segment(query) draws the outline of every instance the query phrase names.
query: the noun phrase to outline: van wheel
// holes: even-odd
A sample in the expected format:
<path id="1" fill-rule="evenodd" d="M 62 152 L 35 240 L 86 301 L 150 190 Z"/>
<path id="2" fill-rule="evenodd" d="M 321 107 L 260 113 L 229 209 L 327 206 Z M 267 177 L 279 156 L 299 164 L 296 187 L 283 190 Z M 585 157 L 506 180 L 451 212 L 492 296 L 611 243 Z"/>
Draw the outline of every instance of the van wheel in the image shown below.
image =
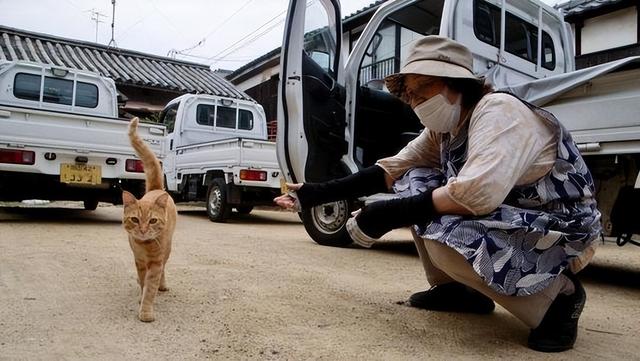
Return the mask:
<path id="1" fill-rule="evenodd" d="M 227 186 L 222 178 L 215 178 L 209 186 L 207 193 L 206 211 L 210 220 L 214 222 L 224 222 L 229 216 L 231 209 L 227 203 Z"/>
<path id="2" fill-rule="evenodd" d="M 350 214 L 351 206 L 349 201 L 342 201 L 332 202 L 301 211 L 301 217 L 307 232 L 316 243 L 327 246 L 344 247 L 352 243 L 345 226 Z"/>
<path id="3" fill-rule="evenodd" d="M 99 200 L 84 200 L 83 202 L 84 208 L 85 210 L 89 210 L 91 211 L 96 210 L 99 202 L 97 201 Z"/>
<path id="4" fill-rule="evenodd" d="M 252 206 L 238 206 L 237 208 L 236 206 L 236 211 L 240 214 L 247 215 L 245 214 L 250 214 L 254 207 Z"/>

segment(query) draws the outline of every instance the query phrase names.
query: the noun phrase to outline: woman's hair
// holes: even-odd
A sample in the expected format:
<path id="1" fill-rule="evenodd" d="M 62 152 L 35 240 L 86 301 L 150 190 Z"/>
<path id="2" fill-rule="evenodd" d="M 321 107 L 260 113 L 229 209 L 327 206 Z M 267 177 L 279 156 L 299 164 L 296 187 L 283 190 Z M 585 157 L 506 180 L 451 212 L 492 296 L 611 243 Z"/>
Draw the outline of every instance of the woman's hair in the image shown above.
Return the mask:
<path id="1" fill-rule="evenodd" d="M 455 91 L 462 94 L 462 106 L 468 108 L 472 107 L 485 95 L 494 91 L 493 87 L 483 79 L 479 81 L 473 79 L 459 78 L 443 78 L 446 86 Z"/>

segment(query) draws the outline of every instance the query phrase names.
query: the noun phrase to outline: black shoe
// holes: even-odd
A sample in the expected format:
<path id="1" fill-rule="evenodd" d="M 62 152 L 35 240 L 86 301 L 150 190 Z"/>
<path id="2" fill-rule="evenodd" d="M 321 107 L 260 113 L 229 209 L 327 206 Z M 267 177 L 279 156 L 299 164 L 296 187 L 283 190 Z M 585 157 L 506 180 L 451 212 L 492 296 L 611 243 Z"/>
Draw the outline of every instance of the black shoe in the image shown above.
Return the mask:
<path id="1" fill-rule="evenodd" d="M 411 295 L 408 302 L 411 307 L 419 308 L 436 311 L 457 312 L 481 314 L 489 314 L 494 310 L 495 306 L 493 301 L 479 292 L 460 283 L 455 282 L 433 286 L 428 290 Z"/>
<path id="2" fill-rule="evenodd" d="M 584 288 L 574 274 L 568 271 L 563 273 L 573 282 L 576 291 L 570 295 L 559 294 L 550 306 L 539 326 L 531 331 L 528 340 L 528 345 L 531 349 L 543 352 L 561 352 L 572 348 L 577 338 L 578 324 L 578 320 L 583 309 L 586 299 L 586 294 Z"/>

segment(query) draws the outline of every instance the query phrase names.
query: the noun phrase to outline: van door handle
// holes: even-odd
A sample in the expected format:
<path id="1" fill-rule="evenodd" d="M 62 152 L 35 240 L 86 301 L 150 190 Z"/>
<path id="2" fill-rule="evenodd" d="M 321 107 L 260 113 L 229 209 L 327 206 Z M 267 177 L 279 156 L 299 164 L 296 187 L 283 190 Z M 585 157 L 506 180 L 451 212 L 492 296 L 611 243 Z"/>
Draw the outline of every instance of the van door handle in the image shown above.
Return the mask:
<path id="1" fill-rule="evenodd" d="M 300 81 L 301 79 L 301 77 L 299 76 L 292 76 L 287 78 L 290 80 L 295 80 Z"/>

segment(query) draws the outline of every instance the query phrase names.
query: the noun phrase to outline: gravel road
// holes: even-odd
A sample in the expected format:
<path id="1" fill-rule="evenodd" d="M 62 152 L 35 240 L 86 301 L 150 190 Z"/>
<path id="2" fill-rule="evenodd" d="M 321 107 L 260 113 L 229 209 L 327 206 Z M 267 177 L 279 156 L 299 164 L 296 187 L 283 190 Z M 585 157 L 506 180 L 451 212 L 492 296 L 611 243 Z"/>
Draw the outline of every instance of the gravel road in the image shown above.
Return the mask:
<path id="1" fill-rule="evenodd" d="M 209 222 L 202 208 L 181 205 L 172 255 L 167 267 L 168 291 L 156 298 L 156 322 L 143 324 L 136 317 L 138 290 L 132 256 L 121 223 L 122 207 L 102 206 L 92 212 L 79 209 L 73 204 L 56 204 L 0 207 L 0 360 L 154 360 L 243 359 L 303 360 L 536 359 L 640 359 L 640 248 L 628 245 L 621 249 L 610 243 L 600 247 L 595 260 L 581 275 L 589 296 L 580 324 L 580 333 L 575 349 L 559 355 L 542 354 L 526 349 L 527 328 L 499 306 L 489 317 L 421 311 L 402 304 L 411 293 L 428 287 L 408 230 L 395 231 L 372 249 L 322 247 L 309 240 L 296 214 L 260 209 L 222 224 Z"/>

